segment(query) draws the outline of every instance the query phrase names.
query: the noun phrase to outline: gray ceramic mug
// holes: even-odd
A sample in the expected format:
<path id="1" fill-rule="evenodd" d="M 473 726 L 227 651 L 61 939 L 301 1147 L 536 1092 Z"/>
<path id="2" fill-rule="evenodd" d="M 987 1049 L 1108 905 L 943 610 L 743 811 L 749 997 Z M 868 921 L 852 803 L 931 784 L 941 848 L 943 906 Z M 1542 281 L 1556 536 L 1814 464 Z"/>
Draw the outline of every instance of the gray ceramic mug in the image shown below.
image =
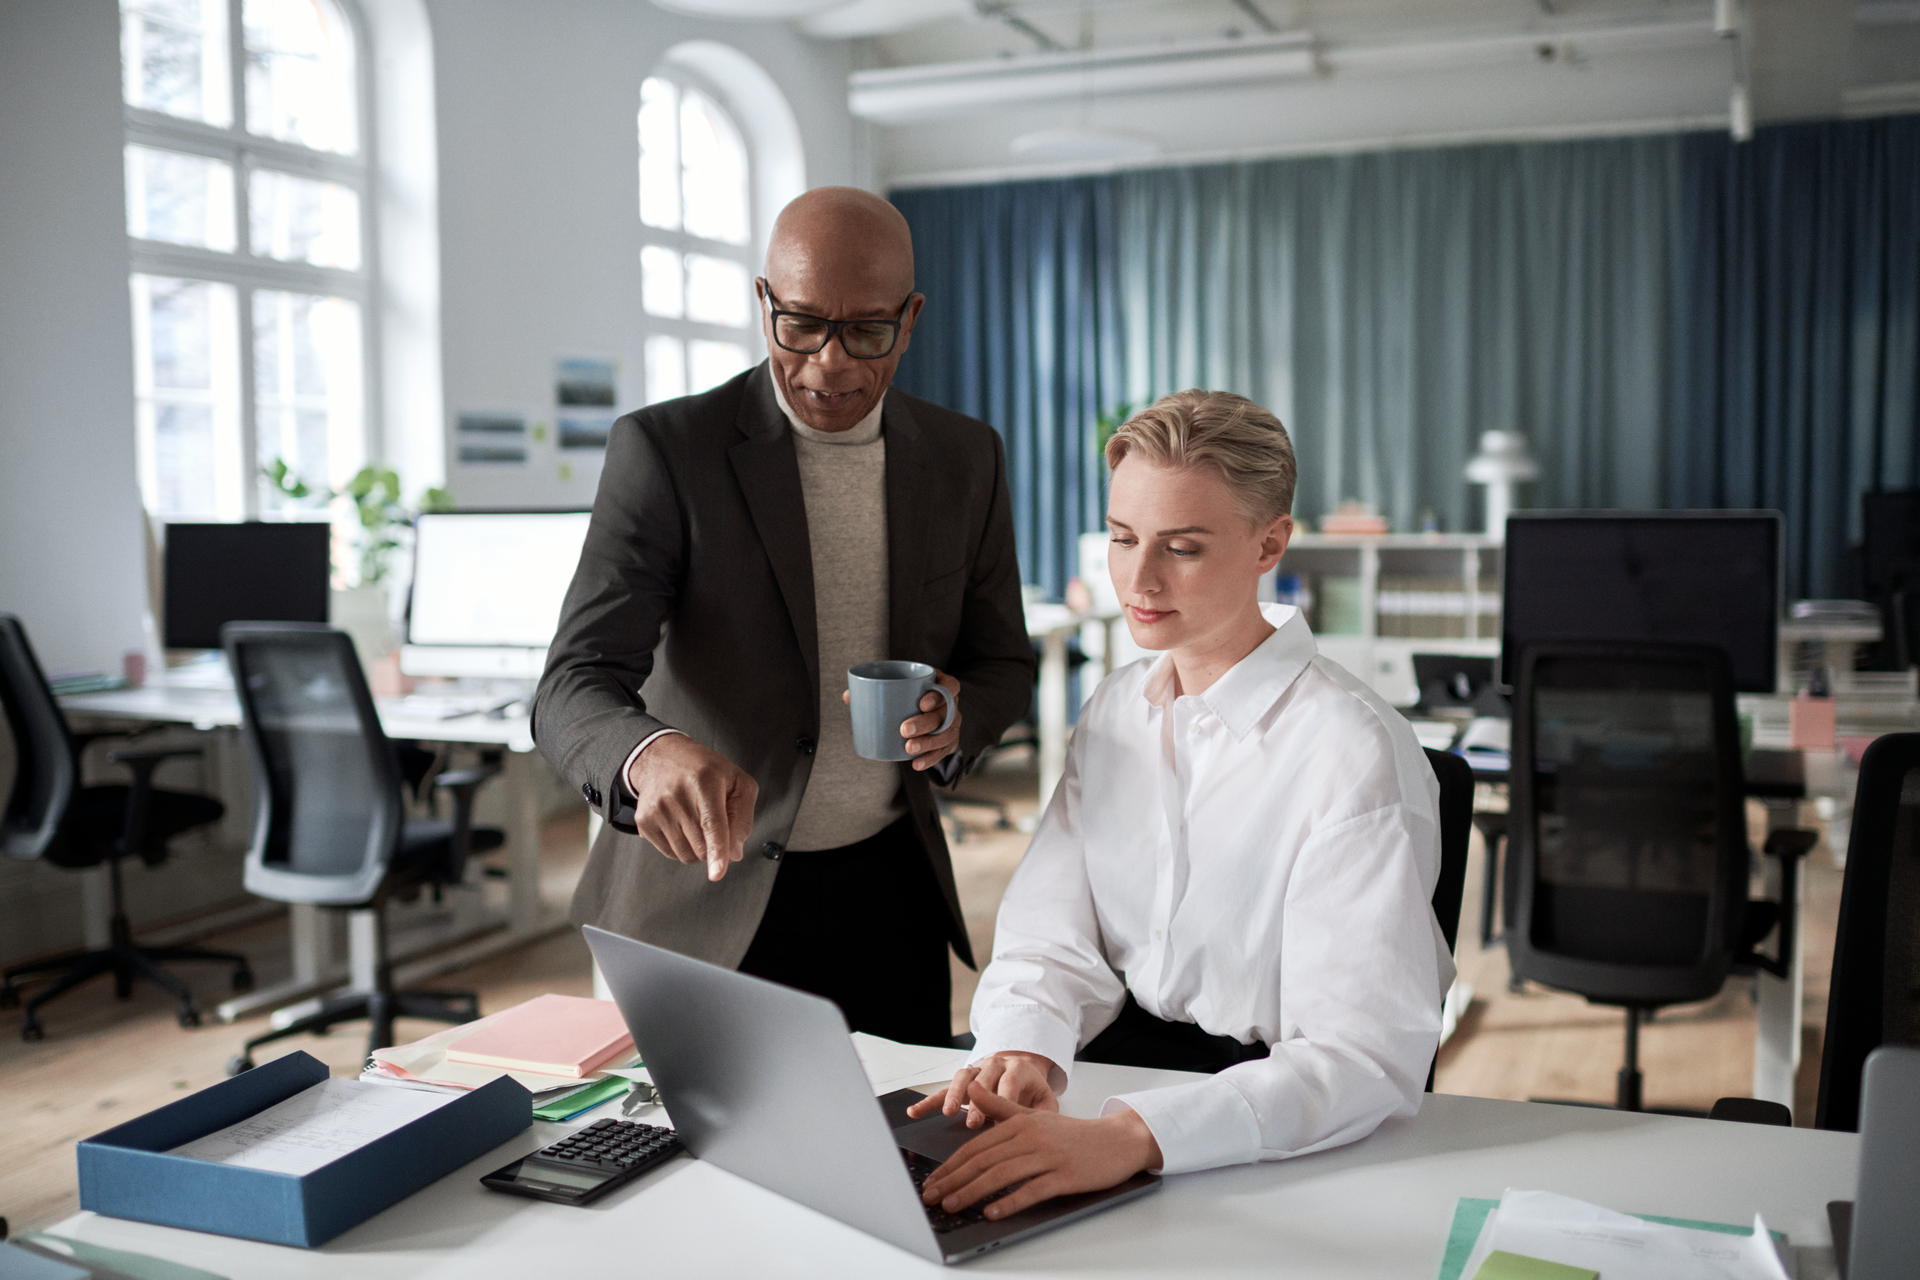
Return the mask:
<path id="1" fill-rule="evenodd" d="M 915 758 L 906 750 L 907 740 L 901 736 L 900 725 L 907 719 L 920 714 L 920 699 L 928 692 L 938 693 L 946 702 L 946 719 L 934 733 L 944 733 L 957 719 L 957 705 L 953 694 L 935 680 L 936 668 L 921 662 L 888 660 L 862 663 L 847 670 L 853 738 L 857 755 L 875 761 L 907 761 Z"/>

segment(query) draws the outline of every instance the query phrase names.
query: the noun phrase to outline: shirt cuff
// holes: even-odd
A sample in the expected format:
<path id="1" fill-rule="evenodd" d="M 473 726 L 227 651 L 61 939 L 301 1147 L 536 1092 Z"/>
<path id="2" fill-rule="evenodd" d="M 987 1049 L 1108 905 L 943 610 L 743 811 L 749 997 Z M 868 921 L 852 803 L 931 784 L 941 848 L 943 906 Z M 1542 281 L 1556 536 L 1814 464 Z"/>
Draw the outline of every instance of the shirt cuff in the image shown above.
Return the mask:
<path id="1" fill-rule="evenodd" d="M 1163 1160 L 1160 1173 L 1182 1173 L 1256 1161 L 1261 1157 L 1262 1141 L 1258 1119 L 1245 1097 L 1227 1079 L 1216 1076 L 1190 1083 L 1112 1097 L 1103 1104 L 1102 1116 L 1126 1107 L 1135 1110 L 1147 1124 L 1160 1148 Z"/>
<path id="2" fill-rule="evenodd" d="M 662 736 L 681 733 L 684 737 L 683 731 L 673 728 L 663 728 L 645 737 L 630 753 L 621 767 L 618 780 L 621 790 L 629 800 L 636 799 L 628 781 L 633 766 L 643 751 Z"/>
<path id="3" fill-rule="evenodd" d="M 1069 1082 L 1074 1055 L 1078 1046 L 1077 1033 L 1052 1013 L 1036 1005 L 993 1008 L 984 1020 L 976 1016 L 972 1023 L 977 1045 L 967 1065 L 974 1065 L 995 1053 L 1006 1051 L 1020 1051 L 1042 1055 L 1055 1064 L 1049 1078 L 1049 1085 L 1057 1095 L 1064 1092 Z"/>

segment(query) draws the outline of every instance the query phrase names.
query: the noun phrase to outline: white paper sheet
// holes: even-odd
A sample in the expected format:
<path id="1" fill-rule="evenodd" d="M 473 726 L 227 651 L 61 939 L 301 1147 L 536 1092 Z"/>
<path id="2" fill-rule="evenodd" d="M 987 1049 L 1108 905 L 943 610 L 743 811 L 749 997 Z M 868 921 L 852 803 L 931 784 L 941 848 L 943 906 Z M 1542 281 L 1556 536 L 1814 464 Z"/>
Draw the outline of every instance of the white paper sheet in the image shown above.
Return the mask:
<path id="1" fill-rule="evenodd" d="M 1461 1274 L 1473 1278 L 1489 1254 L 1497 1250 L 1596 1271 L 1604 1278 L 1632 1276 L 1636 1280 L 1790 1280 L 1763 1220 L 1756 1213 L 1753 1234 L 1745 1237 L 1653 1223 L 1554 1193 L 1508 1189 L 1494 1213 L 1490 1215 Z"/>
<path id="2" fill-rule="evenodd" d="M 245 1120 L 169 1151 L 173 1154 L 266 1171 L 305 1176 L 453 1101 L 452 1096 L 366 1085 L 358 1081 L 327 1079 Z"/>
<path id="3" fill-rule="evenodd" d="M 947 1082 L 971 1055 L 966 1050 L 905 1044 L 865 1033 L 853 1032 L 851 1038 L 877 1097 L 908 1086 Z"/>

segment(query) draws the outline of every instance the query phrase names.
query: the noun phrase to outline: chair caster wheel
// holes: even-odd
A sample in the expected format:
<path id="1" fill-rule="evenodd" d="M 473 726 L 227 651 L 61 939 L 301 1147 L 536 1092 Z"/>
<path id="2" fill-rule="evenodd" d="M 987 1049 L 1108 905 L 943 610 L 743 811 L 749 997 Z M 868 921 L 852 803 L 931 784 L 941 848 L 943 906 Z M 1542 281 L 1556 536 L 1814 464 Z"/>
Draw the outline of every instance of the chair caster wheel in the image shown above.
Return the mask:
<path id="1" fill-rule="evenodd" d="M 200 1012 L 196 1007 L 188 1006 L 179 1010 L 177 1014 L 177 1021 L 181 1028 L 192 1029 L 202 1026 L 202 1017 Z"/>
<path id="2" fill-rule="evenodd" d="M 250 968 L 240 968 L 234 972 L 231 982 L 231 989 L 237 993 L 244 993 L 252 990 L 255 984 L 255 978 Z"/>
<path id="3" fill-rule="evenodd" d="M 37 1020 L 29 1020 L 23 1023 L 21 1031 L 21 1040 L 29 1042 L 38 1042 L 45 1038 L 44 1028 Z"/>
<path id="4" fill-rule="evenodd" d="M 11 987 L 0 988 L 0 1009 L 10 1009 L 18 1007 L 20 1003 L 19 993 Z"/>
<path id="5" fill-rule="evenodd" d="M 255 1064 L 249 1055 L 243 1054 L 230 1059 L 227 1064 L 226 1072 L 229 1077 L 236 1076 L 254 1068 Z"/>

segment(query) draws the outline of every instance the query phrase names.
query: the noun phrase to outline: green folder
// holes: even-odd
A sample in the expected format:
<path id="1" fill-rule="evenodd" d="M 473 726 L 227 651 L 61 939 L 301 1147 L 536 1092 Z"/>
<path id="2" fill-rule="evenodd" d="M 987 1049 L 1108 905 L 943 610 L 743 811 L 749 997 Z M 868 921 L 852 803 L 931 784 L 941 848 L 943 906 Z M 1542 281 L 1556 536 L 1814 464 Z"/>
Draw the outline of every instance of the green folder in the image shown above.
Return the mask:
<path id="1" fill-rule="evenodd" d="M 1462 1274 L 1487 1218 L 1499 1205 L 1499 1199 L 1461 1197 L 1457 1202 L 1437 1280 L 1466 1280 Z M 1632 1214 L 1645 1221 L 1660 1224 L 1748 1237 L 1752 1232 L 1752 1225 L 1727 1224 L 1647 1214 Z M 1769 1231 L 1777 1243 L 1785 1244 L 1788 1238 L 1780 1231 Z"/>
<path id="2" fill-rule="evenodd" d="M 560 1096 L 533 1110 L 534 1118 L 546 1121 L 564 1121 L 615 1098 L 624 1096 L 629 1091 L 629 1081 L 624 1077 L 610 1076 L 602 1080 Z"/>
<path id="3" fill-rule="evenodd" d="M 1490 1253 L 1472 1280 L 1599 1280 L 1599 1273 L 1591 1270 L 1497 1250 Z"/>

